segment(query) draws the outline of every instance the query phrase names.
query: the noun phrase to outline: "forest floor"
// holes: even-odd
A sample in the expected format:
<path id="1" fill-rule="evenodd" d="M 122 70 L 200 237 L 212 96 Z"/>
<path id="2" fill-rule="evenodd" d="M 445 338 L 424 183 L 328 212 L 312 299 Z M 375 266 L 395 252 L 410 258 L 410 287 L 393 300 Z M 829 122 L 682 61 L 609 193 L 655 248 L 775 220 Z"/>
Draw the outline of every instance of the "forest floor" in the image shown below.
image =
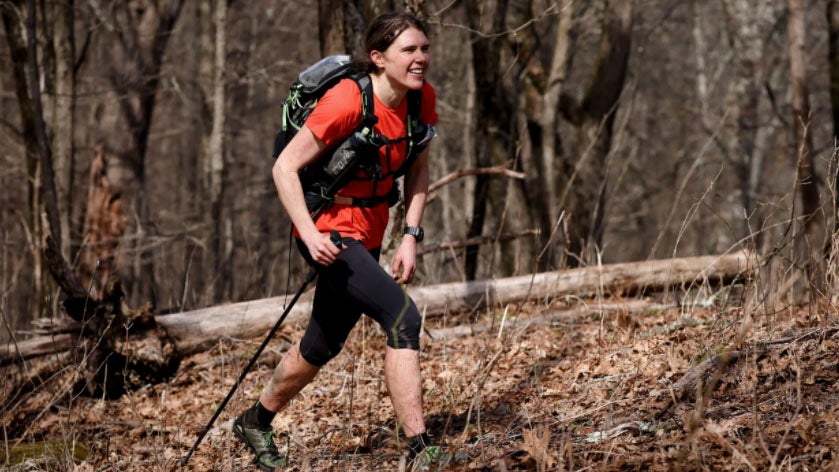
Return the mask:
<path id="1" fill-rule="evenodd" d="M 693 307 L 630 309 L 639 299 L 625 301 L 627 309 L 600 311 L 597 301 L 568 299 L 495 310 L 425 320 L 428 331 L 479 322 L 489 328 L 457 336 L 423 337 L 422 361 L 426 416 L 431 434 L 453 457 L 446 470 L 599 470 L 839 470 L 839 327 L 802 305 L 752 317 L 744 314 L 743 303 L 719 302 Z M 189 449 L 262 340 L 227 340 L 208 351 L 185 359 L 176 377 L 167 383 L 148 386 L 116 400 L 61 396 L 58 387 L 38 391 L 3 417 L 4 450 L 18 443 L 63 444 L 65 460 L 36 459 L 11 470 L 137 471 L 178 469 L 178 460 Z M 403 440 L 396 435 L 392 408 L 382 381 L 383 336 L 371 321 L 362 321 L 342 351 L 274 422 L 278 444 L 293 471 L 404 471 Z M 254 402 L 283 350 L 303 332 L 299 327 L 284 326 L 194 455 L 186 470 L 254 470 L 251 457 L 228 431 L 233 417 Z M 699 383 L 684 382 L 698 373 Z"/>

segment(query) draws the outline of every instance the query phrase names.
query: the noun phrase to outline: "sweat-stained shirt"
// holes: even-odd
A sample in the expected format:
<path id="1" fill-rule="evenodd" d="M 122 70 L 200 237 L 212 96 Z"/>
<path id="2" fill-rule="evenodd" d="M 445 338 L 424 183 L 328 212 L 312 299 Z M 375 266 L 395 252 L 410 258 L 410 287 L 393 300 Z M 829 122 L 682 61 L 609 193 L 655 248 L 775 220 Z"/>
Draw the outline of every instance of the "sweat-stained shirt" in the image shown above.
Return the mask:
<path id="1" fill-rule="evenodd" d="M 344 79 L 324 94 L 305 123 L 308 128 L 332 150 L 361 125 L 361 92 L 353 79 Z M 386 201 L 372 208 L 336 204 L 325 209 L 317 219 L 316 226 L 321 232 L 336 230 L 344 237 L 358 239 L 368 250 L 381 246 L 389 217 L 389 210 Z M 406 124 L 408 104 L 407 94 L 396 108 L 387 107 L 374 95 L 374 113 L 379 119 L 373 130 L 377 133 L 392 139 L 407 136 Z M 406 159 L 408 145 L 406 140 L 379 148 L 379 158 L 384 174 L 388 169 L 397 170 Z M 428 125 L 436 125 L 438 118 L 436 111 L 436 95 L 431 85 L 426 82 L 421 91 L 421 107 L 419 121 Z M 373 180 L 352 180 L 339 191 L 336 195 L 360 198 L 370 198 L 373 194 Z M 389 176 L 377 182 L 375 190 L 376 196 L 386 196 L 395 184 L 393 177 Z M 390 164 L 386 162 L 388 154 L 385 148 L 389 148 Z"/>

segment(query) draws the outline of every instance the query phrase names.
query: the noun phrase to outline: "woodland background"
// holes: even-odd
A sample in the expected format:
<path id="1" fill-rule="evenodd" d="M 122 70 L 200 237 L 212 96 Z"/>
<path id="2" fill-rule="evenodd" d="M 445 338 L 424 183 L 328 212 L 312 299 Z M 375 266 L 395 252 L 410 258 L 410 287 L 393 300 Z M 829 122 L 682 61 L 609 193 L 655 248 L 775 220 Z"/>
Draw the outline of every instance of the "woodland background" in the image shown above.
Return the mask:
<path id="1" fill-rule="evenodd" d="M 170 470 L 186 452 L 259 341 L 226 332 L 206 349 L 179 352 L 161 326 L 161 320 L 187 320 L 177 341 L 190 340 L 198 319 L 164 314 L 217 306 L 216 320 L 245 301 L 277 296 L 299 285 L 306 270 L 289 241 L 289 226 L 270 177 L 272 141 L 280 122 L 281 103 L 298 71 L 327 54 L 358 51 L 366 22 L 380 12 L 407 8 L 427 18 L 432 46 L 431 82 L 438 92 L 439 134 L 431 153 L 432 194 L 424 221 L 426 233 L 415 291 L 502 278 L 551 271 L 563 275 L 591 269 L 593 284 L 503 301 L 429 315 L 423 340 L 423 382 L 429 427 L 455 456 L 451 470 L 837 470 L 838 365 L 835 354 L 837 131 L 839 127 L 839 0 L 368 1 L 0 0 L 3 23 L 0 53 L 0 307 L 3 374 L 1 463 L 10 466 L 26 455 L 42 470 Z M 403 470 L 402 450 L 381 380 L 381 347 L 375 325 L 364 319 L 339 357 L 275 424 L 291 470 Z M 300 335 L 301 325 L 287 322 L 193 459 L 195 470 L 239 470 L 251 461 L 225 430 L 232 414 L 250 404 L 284 349 Z M 658 275 L 676 276 L 687 256 L 726 254 L 750 260 L 741 278 L 713 280 L 704 262 L 687 278 L 650 288 L 641 263 L 634 287 L 617 270 L 616 284 L 605 286 L 606 264 L 660 259 Z M 16 348 L 46 328 L 48 342 L 59 331 L 72 341 L 61 353 L 25 361 Z M 393 241 L 387 238 L 382 262 L 388 264 Z M 393 228 L 402 227 L 398 208 L 393 210 Z"/>
<path id="2" fill-rule="evenodd" d="M 437 88 L 440 124 L 430 163 L 433 181 L 459 171 L 429 204 L 424 223 L 427 233 L 419 284 L 513 275 L 596 263 L 718 253 L 745 246 L 779 255 L 793 267 L 806 269 L 812 256 L 790 244 L 806 233 L 812 254 L 828 247 L 835 222 L 835 132 L 839 106 L 839 41 L 835 1 L 696 0 L 594 1 L 313 1 L 4 1 L 0 77 L 0 160 L 2 251 L 0 274 L 3 338 L 38 317 L 55 313 L 59 293 L 43 258 L 44 235 L 51 235 L 84 284 L 95 293 L 112 274 L 120 278 L 132 306 L 149 303 L 155 312 L 176 311 L 279 294 L 301 279 L 302 263 L 289 249 L 288 224 L 270 178 L 272 140 L 280 121 L 281 102 L 297 72 L 325 54 L 358 50 L 366 21 L 381 11 L 409 7 L 427 18 L 432 46 L 431 83 Z"/>

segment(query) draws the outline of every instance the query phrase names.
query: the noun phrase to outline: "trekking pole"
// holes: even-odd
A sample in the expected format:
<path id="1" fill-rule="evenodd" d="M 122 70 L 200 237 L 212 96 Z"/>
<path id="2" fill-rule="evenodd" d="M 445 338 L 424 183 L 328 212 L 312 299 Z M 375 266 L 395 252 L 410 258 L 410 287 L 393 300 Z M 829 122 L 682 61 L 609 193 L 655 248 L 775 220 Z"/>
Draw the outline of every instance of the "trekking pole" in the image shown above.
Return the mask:
<path id="1" fill-rule="evenodd" d="M 203 430 L 199 435 L 196 441 L 185 457 L 180 460 L 181 467 L 185 467 L 196 450 L 237 389 L 283 322 L 297 301 L 310 283 L 314 280 L 317 275 L 317 269 L 313 268 L 304 281 L 274 326 L 248 363 L 233 386 Z M 340 234 L 333 229 L 330 233 L 330 238 L 335 245 L 340 248 L 342 244 Z"/>

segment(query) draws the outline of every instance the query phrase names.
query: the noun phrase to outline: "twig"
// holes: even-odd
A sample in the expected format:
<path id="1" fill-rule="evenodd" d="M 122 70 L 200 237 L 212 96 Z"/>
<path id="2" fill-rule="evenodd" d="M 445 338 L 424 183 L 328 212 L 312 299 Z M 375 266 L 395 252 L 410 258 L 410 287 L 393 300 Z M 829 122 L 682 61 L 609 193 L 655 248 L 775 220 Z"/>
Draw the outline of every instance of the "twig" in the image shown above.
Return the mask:
<path id="1" fill-rule="evenodd" d="M 472 413 L 481 396 L 481 391 L 485 382 L 504 350 L 503 349 L 499 349 L 483 370 L 483 374 L 477 379 L 477 384 L 475 396 L 473 398 L 468 409 L 462 434 L 461 441 L 465 441 L 466 435 L 469 429 Z"/>
<path id="2" fill-rule="evenodd" d="M 529 229 L 518 233 L 506 234 L 498 236 L 479 236 L 471 238 L 430 245 L 419 250 L 417 255 L 421 255 L 429 253 L 480 245 L 500 242 L 504 242 L 528 236 L 541 234 L 539 229 Z"/>
<path id="3" fill-rule="evenodd" d="M 445 176 L 430 184 L 428 190 L 427 202 L 429 202 L 437 197 L 437 191 L 442 187 L 462 177 L 476 175 L 503 175 L 511 178 L 523 180 L 526 176 L 526 174 L 509 169 L 510 163 L 489 167 L 464 169 L 460 169 Z"/>
<path id="4" fill-rule="evenodd" d="M 774 340 L 765 341 L 761 341 L 757 344 L 765 346 L 781 344 L 788 344 L 795 343 L 799 341 L 806 340 L 822 335 L 827 336 L 839 331 L 839 327 L 830 327 L 832 328 L 817 329 L 800 335 L 787 337 Z"/>

